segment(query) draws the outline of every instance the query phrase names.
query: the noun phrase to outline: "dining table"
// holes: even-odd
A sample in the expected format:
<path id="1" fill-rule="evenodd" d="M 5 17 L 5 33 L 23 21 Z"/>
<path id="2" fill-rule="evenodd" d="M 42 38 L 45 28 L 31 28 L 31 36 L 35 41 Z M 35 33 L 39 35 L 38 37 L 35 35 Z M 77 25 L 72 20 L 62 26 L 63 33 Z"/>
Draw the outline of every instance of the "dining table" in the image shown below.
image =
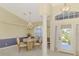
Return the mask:
<path id="1" fill-rule="evenodd" d="M 34 41 L 33 39 L 23 39 L 23 41 L 27 46 L 27 50 L 32 50 L 33 49 Z"/>

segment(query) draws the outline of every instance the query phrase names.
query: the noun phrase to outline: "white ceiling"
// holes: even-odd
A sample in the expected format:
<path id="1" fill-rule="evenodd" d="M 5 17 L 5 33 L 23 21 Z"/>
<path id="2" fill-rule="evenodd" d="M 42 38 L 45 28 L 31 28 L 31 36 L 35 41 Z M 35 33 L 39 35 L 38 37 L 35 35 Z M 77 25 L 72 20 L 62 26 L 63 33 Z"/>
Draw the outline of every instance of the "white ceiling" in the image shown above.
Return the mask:
<path id="1" fill-rule="evenodd" d="M 39 14 L 39 4 L 29 3 L 2 3 L 4 4 L 0 4 L 0 6 L 4 8 L 14 14 L 27 21 L 37 21 L 41 19 L 41 18 Z M 31 15 L 28 13 L 31 12 Z"/>
<path id="2" fill-rule="evenodd" d="M 17 16 L 18 16 L 23 19 L 27 21 L 37 21 L 41 20 L 41 17 L 39 13 L 39 5 L 41 4 L 37 3 L 1 3 L 0 6 L 4 8 Z M 60 4 L 53 4 L 53 6 L 58 5 Z M 31 12 L 31 15 L 28 13 Z"/>

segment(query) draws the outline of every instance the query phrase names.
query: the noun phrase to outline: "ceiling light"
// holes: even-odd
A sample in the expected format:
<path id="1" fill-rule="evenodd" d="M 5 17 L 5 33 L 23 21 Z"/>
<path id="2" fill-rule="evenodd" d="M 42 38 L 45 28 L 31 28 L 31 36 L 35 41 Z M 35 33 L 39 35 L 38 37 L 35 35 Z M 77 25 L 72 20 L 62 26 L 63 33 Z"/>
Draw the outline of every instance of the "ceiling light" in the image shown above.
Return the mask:
<path id="1" fill-rule="evenodd" d="M 63 6 L 62 11 L 69 11 L 70 10 L 70 6 L 66 3 L 64 3 L 64 8 Z"/>

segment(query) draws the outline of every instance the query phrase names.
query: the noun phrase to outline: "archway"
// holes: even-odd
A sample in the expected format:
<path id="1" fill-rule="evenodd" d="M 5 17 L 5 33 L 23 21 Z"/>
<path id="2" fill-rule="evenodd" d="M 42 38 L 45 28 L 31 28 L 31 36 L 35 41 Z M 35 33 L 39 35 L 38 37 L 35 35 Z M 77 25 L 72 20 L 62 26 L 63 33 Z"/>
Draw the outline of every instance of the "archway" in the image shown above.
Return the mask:
<path id="1" fill-rule="evenodd" d="M 42 38 L 43 32 L 42 26 L 37 26 L 36 28 L 35 26 L 34 32 L 34 36 L 39 40 L 43 39 Z"/>

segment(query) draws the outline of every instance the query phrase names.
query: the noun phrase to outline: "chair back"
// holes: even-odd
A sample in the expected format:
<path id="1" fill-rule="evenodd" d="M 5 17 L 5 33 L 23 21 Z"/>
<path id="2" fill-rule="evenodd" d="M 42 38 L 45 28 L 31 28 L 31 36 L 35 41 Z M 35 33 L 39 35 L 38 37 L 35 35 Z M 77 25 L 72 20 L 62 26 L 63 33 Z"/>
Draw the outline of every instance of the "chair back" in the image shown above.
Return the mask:
<path id="1" fill-rule="evenodd" d="M 35 38 L 33 39 L 34 43 L 36 43 L 36 39 Z"/>
<path id="2" fill-rule="evenodd" d="M 17 36 L 16 42 L 17 40 L 17 45 L 21 44 L 20 43 L 20 40 Z"/>

